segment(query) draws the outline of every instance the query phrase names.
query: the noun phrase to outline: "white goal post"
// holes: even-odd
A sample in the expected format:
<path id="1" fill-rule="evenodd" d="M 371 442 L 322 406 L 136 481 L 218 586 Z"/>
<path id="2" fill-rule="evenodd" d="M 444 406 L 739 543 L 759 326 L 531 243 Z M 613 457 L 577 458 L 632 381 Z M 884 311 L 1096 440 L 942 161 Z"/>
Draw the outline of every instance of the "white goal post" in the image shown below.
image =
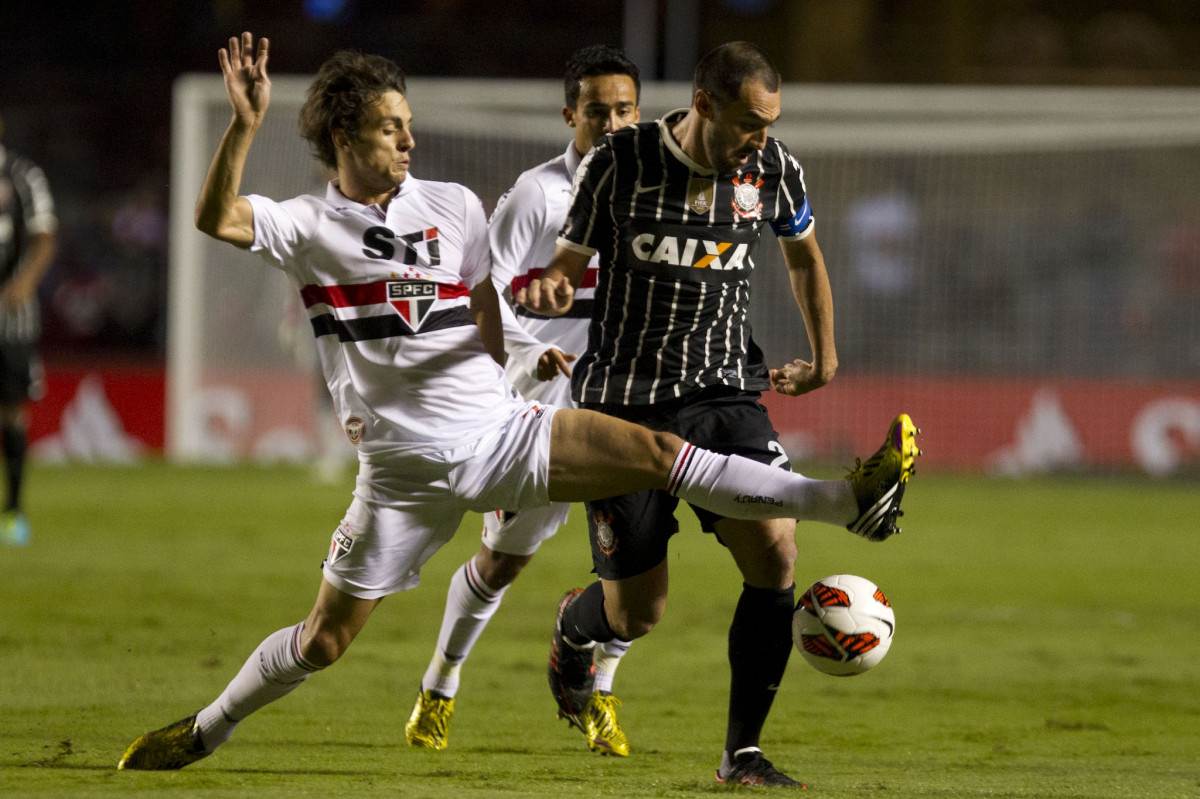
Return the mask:
<path id="1" fill-rule="evenodd" d="M 1105 376 L 1118 352 L 1142 375 L 1167 378 L 1200 376 L 1200 339 L 1195 316 L 1177 305 L 1162 251 L 1174 226 L 1200 219 L 1200 91 L 1189 89 L 1129 89 L 785 85 L 782 118 L 771 130 L 804 165 L 816 222 L 835 292 L 842 374 Z M 250 254 L 208 239 L 193 228 L 193 209 L 205 172 L 230 115 L 220 75 L 185 75 L 175 83 L 172 139 L 167 411 L 167 456 L 176 461 L 304 460 L 315 449 L 314 419 L 322 412 L 311 357 L 279 336 L 291 290 L 282 276 Z M 561 121 L 561 81 L 418 79 L 409 82 L 416 140 L 413 175 L 463 183 L 480 195 L 488 212 L 520 172 L 563 151 L 572 133 Z M 325 179 L 297 131 L 297 117 L 310 77 L 273 76 L 272 106 L 251 152 L 241 190 L 279 198 L 323 191 Z M 805 338 L 776 247 L 765 241 L 757 270 L 753 318 L 756 339 L 772 363 L 808 356 Z M 690 102 L 690 86 L 680 82 L 643 85 L 643 121 Z"/>

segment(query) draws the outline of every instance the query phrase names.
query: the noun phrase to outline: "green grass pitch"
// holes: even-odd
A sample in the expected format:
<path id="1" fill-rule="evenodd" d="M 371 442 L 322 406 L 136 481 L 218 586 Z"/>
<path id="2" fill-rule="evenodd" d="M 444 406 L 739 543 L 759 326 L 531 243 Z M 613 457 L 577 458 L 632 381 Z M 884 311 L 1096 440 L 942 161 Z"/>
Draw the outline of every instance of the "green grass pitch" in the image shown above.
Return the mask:
<path id="1" fill-rule="evenodd" d="M 316 486 L 298 469 L 186 469 L 154 465 L 136 468 L 34 467 L 28 486 L 33 545 L 0 549 L 0 788 L 2 796 L 386 797 L 685 797 L 728 793 L 711 779 L 723 740 L 728 681 L 724 636 L 741 583 L 726 553 L 683 512 L 684 528 L 671 547 L 672 586 L 666 616 L 653 634 L 635 643 L 616 678 L 622 719 L 635 752 L 626 760 L 589 754 L 580 735 L 556 719 L 544 676 L 550 626 L 561 591 L 590 580 L 582 513 L 539 554 L 512 590 L 466 666 L 448 751 L 408 750 L 402 729 L 434 643 L 448 576 L 479 545 L 477 516 L 426 568 L 420 589 L 388 598 L 341 662 L 245 722 L 219 753 L 179 773 L 118 773 L 114 765 L 131 739 L 209 703 L 264 636 L 307 615 L 330 534 L 348 503 L 350 486 Z M 1194 483 L 1107 478 L 1012 481 L 919 474 L 908 493 L 903 535 L 876 546 L 830 526 L 800 525 L 799 585 L 838 571 L 863 574 L 889 593 L 899 626 L 889 654 L 873 672 L 854 678 L 827 678 L 794 656 L 761 742 L 769 758 L 812 786 L 811 797 L 1200 797 L 1200 491 Z"/>

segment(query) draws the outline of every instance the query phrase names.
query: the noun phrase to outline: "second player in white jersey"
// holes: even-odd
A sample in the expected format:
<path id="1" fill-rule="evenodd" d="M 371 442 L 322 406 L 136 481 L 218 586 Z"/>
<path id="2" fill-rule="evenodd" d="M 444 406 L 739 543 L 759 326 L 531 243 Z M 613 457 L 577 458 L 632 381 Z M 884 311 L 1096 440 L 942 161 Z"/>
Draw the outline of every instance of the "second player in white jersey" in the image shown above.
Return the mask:
<path id="1" fill-rule="evenodd" d="M 582 158 L 577 140 L 572 140 L 563 154 L 524 172 L 501 198 L 489 222 L 489 236 L 493 260 L 492 275 L 498 291 L 508 290 L 513 295 L 538 276 L 553 255 L 557 238 L 569 211 L 573 178 Z M 591 304 L 598 271 L 598 257 L 592 259 L 575 297 L 575 314 L 559 317 L 541 317 L 521 307 L 501 306 L 505 325 L 506 375 L 523 396 L 565 406 L 570 405 L 570 385 L 567 379 L 558 378 L 547 380 L 539 378 L 539 362 L 549 344 L 567 354 L 578 355 L 586 349 Z M 636 90 L 631 79 L 626 78 L 633 96 L 636 111 Z M 622 123 L 624 117 L 616 117 L 605 128 Z M 590 135 L 591 129 L 580 126 L 584 138 Z"/>
<path id="2" fill-rule="evenodd" d="M 521 174 L 497 204 L 489 223 L 493 280 L 498 292 L 514 295 L 539 276 L 553 254 L 570 206 L 574 176 L 583 156 L 601 136 L 640 120 L 638 68 L 618 49 L 597 44 L 577 51 L 567 63 L 563 117 L 576 133 L 564 153 Z M 452 577 L 438 640 L 405 732 L 410 747 L 445 748 L 462 665 L 498 607 L 504 593 L 541 545 L 567 521 L 570 504 L 554 503 L 513 514 L 501 511 L 485 514 L 481 548 Z M 571 408 L 568 360 L 585 351 L 598 263 L 594 257 L 576 292 L 571 314 L 546 318 L 501 302 L 507 377 L 525 398 Z M 628 742 L 616 719 L 611 691 L 613 674 L 629 643 L 617 639 L 595 649 L 596 696 L 574 714 L 572 724 L 582 729 L 592 750 L 627 756 Z"/>

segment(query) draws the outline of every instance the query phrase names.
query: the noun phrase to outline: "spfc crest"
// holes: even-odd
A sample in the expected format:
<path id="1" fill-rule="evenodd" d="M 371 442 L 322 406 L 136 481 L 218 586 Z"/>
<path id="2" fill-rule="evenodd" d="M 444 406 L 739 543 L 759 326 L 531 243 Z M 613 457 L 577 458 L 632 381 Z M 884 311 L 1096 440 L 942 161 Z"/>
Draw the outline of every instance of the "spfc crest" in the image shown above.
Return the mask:
<path id="1" fill-rule="evenodd" d="M 732 179 L 735 187 L 732 203 L 732 207 L 735 213 L 744 219 L 750 219 L 759 217 L 761 213 L 762 203 L 759 198 L 759 190 L 764 182 L 761 178 L 756 180 L 753 175 L 747 174 L 740 180 L 736 177 Z"/>
<path id="2" fill-rule="evenodd" d="M 387 299 L 413 333 L 417 332 L 433 307 L 438 296 L 438 284 L 428 281 L 394 281 L 386 283 Z"/>
<path id="3" fill-rule="evenodd" d="M 689 181 L 687 194 L 689 207 L 696 213 L 706 213 L 712 207 L 715 194 L 715 181 L 711 179 L 693 177 Z"/>
<path id="4" fill-rule="evenodd" d="M 333 534 L 330 548 L 327 559 L 327 564 L 332 565 L 345 556 L 350 552 L 354 544 L 354 539 L 353 534 L 348 525 L 344 521 Z"/>

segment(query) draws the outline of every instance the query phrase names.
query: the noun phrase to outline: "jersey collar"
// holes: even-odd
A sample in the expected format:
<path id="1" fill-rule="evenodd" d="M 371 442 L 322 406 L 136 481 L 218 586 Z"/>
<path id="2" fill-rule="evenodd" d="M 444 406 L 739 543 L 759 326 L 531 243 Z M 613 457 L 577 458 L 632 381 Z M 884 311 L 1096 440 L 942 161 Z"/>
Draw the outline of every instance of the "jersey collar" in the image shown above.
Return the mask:
<path id="1" fill-rule="evenodd" d="M 673 125 L 686 115 L 689 109 L 685 108 L 680 108 L 669 112 L 657 120 L 661 136 L 667 148 L 674 157 L 694 172 L 705 175 L 716 175 L 716 169 L 700 166 L 683 151 L 670 131 Z"/>
<path id="2" fill-rule="evenodd" d="M 380 216 L 386 215 L 383 210 L 378 204 L 364 205 L 345 196 L 340 190 L 339 181 L 335 178 L 327 183 L 326 200 L 337 208 L 351 208 L 370 211 Z M 401 183 L 392 199 L 393 201 L 401 197 L 410 195 L 416 188 L 417 181 L 410 173 Z"/>
<path id="3" fill-rule="evenodd" d="M 583 156 L 579 155 L 575 147 L 574 139 L 567 146 L 564 158 L 564 164 L 569 178 L 573 178 L 582 160 Z"/>

